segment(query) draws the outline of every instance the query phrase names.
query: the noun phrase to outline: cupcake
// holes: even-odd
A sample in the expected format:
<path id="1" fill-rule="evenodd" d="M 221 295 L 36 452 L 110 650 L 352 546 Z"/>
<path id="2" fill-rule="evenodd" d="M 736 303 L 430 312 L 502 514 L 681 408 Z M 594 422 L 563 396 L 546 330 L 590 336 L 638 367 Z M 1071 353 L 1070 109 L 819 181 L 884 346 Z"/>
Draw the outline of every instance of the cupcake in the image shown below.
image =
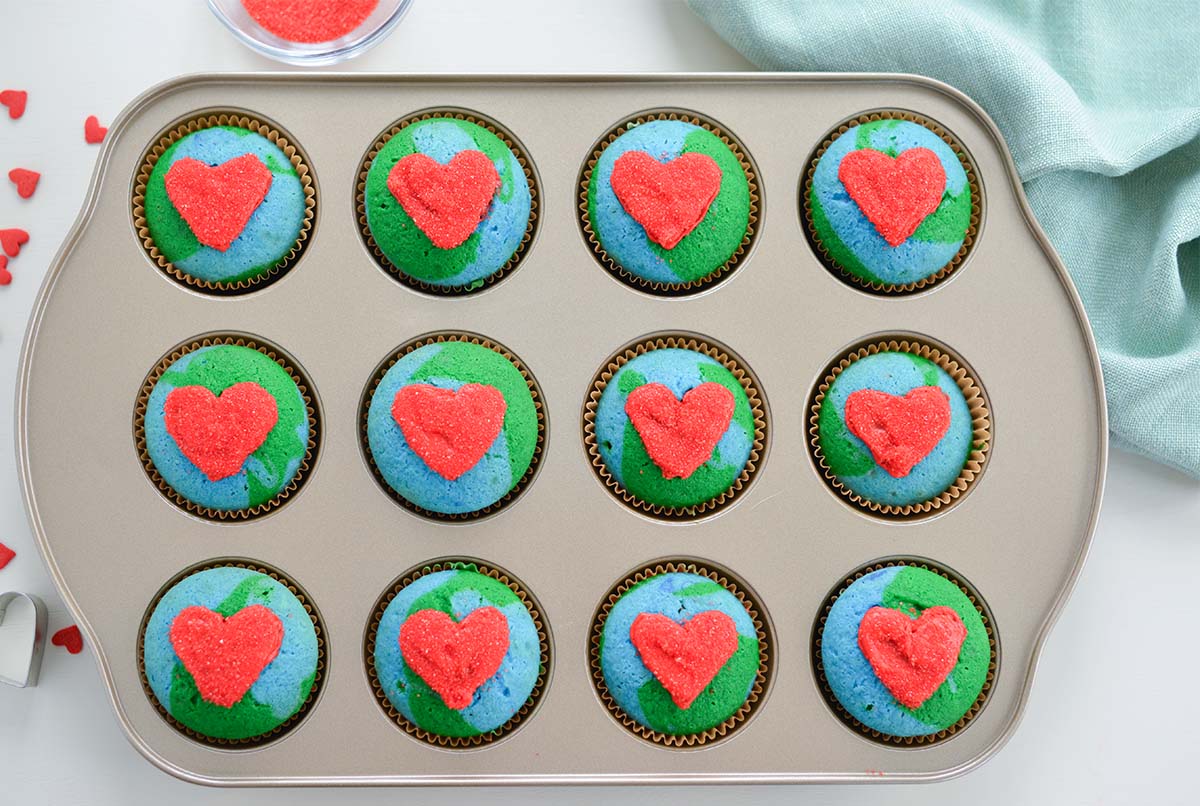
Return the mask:
<path id="1" fill-rule="evenodd" d="M 164 269 L 186 282 L 216 291 L 251 288 L 277 275 L 298 252 L 311 221 L 311 180 L 294 147 L 269 128 L 245 118 L 237 119 L 244 125 L 215 125 L 216 118 L 206 118 L 204 128 L 178 136 L 178 132 L 164 137 L 165 150 L 157 158 L 149 157 L 139 185 L 138 229 L 148 250 Z"/>
<path id="2" fill-rule="evenodd" d="M 425 515 L 458 517 L 485 514 L 512 499 L 531 476 L 541 449 L 543 422 L 536 388 L 515 357 L 502 348 L 467 336 L 454 335 L 419 341 L 402 348 L 367 395 L 364 437 L 370 460 L 379 478 L 401 503 Z"/>
<path id="3" fill-rule="evenodd" d="M 382 611 L 368 638 L 368 670 L 384 709 L 408 731 L 432 743 L 457 747 L 481 744 L 496 738 L 515 727 L 531 707 L 542 685 L 548 661 L 548 645 L 536 612 L 522 591 L 497 572 L 485 572 L 473 563 L 443 563 L 402 580 L 379 605 Z"/>
<path id="4" fill-rule="evenodd" d="M 863 574 L 836 596 L 818 633 L 820 666 L 818 672 L 843 719 L 884 741 L 936 740 L 964 726 L 981 707 L 994 665 L 993 641 L 980 610 L 959 584 L 927 568 L 914 565 L 893 565 Z"/>
<path id="5" fill-rule="evenodd" d="M 862 506 L 890 515 L 929 511 L 958 497 L 977 475 L 988 440 L 987 412 L 975 383 L 960 370 L 957 363 L 938 352 L 914 344 L 890 342 L 881 351 L 859 350 L 835 369 L 814 406 L 815 456 L 834 488 Z"/>
<path id="6" fill-rule="evenodd" d="M 296 373 L 263 350 L 237 339 L 198 342 L 164 360 L 144 386 L 138 423 L 138 433 L 147 470 L 167 495 L 185 508 L 213 518 L 245 517 L 261 514 L 287 497 L 298 486 L 315 446 L 315 423 Z"/>
<path id="7" fill-rule="evenodd" d="M 359 199 L 366 237 L 385 268 L 418 287 L 457 293 L 475 290 L 495 280 L 515 266 L 534 227 L 532 175 L 516 145 L 496 128 L 461 115 L 447 113 L 407 120 L 381 138 L 368 157 Z"/>
<path id="8" fill-rule="evenodd" d="M 258 743 L 291 726 L 310 701 L 322 666 L 322 651 L 315 620 L 302 600 L 279 576 L 235 565 L 211 567 L 188 574 L 171 586 L 158 600 L 143 628 L 140 656 L 149 693 L 173 723 L 198 738 L 219 743 Z"/>
<path id="9" fill-rule="evenodd" d="M 653 291 L 676 292 L 699 288 L 717 280 L 732 270 L 752 235 L 757 192 L 749 162 L 725 135 L 705 124 L 663 115 L 640 119 L 622 126 L 600 144 L 593 166 L 584 170 L 583 187 L 584 228 L 601 261 L 628 283 Z"/>
<path id="10" fill-rule="evenodd" d="M 913 291 L 945 276 L 958 265 L 971 241 L 978 218 L 978 189 L 964 151 L 926 123 L 903 118 L 897 112 L 853 120 L 844 131 L 836 130 L 815 158 L 804 192 L 810 236 L 825 262 L 842 276 L 859 285 L 882 291 Z"/>
<path id="11" fill-rule="evenodd" d="M 764 435 L 757 393 L 728 357 L 715 358 L 694 342 L 687 347 L 666 345 L 680 342 L 656 340 L 616 358 L 610 363 L 611 379 L 596 381 L 592 405 L 585 419 L 585 438 L 598 473 L 613 491 L 638 508 L 667 516 L 700 514 L 723 503 L 744 486 L 752 471 Z"/>
<path id="12" fill-rule="evenodd" d="M 640 736 L 673 746 L 714 739 L 742 722 L 763 689 L 766 675 L 764 637 L 743 599 L 715 577 L 693 571 L 669 571 L 660 566 L 642 573 L 620 585 L 601 612 L 593 646 L 593 668 L 602 698 L 621 722 Z"/>

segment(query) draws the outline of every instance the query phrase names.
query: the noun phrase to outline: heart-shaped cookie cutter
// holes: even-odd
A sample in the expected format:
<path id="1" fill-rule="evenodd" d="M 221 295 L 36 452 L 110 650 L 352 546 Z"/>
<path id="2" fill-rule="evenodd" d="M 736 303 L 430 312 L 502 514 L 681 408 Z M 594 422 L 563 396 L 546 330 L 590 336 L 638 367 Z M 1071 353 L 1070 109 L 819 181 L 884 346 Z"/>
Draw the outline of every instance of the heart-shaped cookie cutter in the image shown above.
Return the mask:
<path id="1" fill-rule="evenodd" d="M 19 678 L 10 678 L 0 670 L 0 683 L 20 688 L 36 686 L 42 659 L 47 629 L 47 610 L 41 599 L 34 595 L 18 592 L 0 593 L 0 658 L 6 659 L 17 658 L 16 664 L 0 664 L 0 669 L 18 668 L 25 660 L 25 674 Z M 9 605 L 16 600 L 25 600 L 32 605 L 35 616 L 32 625 L 5 625 L 5 616 Z"/>

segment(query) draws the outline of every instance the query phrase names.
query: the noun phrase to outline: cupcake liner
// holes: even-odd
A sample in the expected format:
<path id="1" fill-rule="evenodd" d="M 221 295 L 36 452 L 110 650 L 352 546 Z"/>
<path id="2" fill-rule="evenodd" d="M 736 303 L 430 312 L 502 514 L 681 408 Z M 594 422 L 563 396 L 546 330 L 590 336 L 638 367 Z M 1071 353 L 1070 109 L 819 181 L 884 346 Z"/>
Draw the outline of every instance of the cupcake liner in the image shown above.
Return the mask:
<path id="1" fill-rule="evenodd" d="M 294 361 L 281 348 L 255 337 L 233 333 L 215 333 L 198 337 L 179 344 L 164 355 L 146 377 L 136 399 L 133 422 L 135 444 L 138 456 L 149 478 L 168 499 L 191 514 L 214 521 L 225 522 L 245 521 L 260 517 L 285 504 L 303 485 L 316 458 L 320 439 L 320 422 L 311 390 L 313 386 Z M 149 399 L 156 384 L 166 370 L 177 360 L 196 349 L 218 345 L 230 345 L 246 347 L 259 351 L 280 365 L 291 376 L 305 402 L 309 428 L 309 438 L 304 456 L 293 479 L 269 501 L 247 509 L 230 511 L 213 509 L 193 502 L 176 492 L 158 472 L 148 453 L 144 428 L 144 422 Z"/>
<path id="2" fill-rule="evenodd" d="M 773 639 L 762 604 L 746 583 L 727 570 L 707 561 L 684 558 L 657 560 L 629 574 L 608 592 L 595 612 L 589 642 L 589 662 L 592 680 L 601 701 L 610 714 L 626 729 L 645 740 L 661 746 L 676 749 L 698 748 L 725 738 L 743 726 L 766 697 L 774 669 Z M 605 622 L 613 605 L 630 588 L 648 578 L 675 572 L 704 576 L 716 582 L 736 596 L 746 608 L 754 624 L 759 642 L 759 666 L 753 686 L 746 700 L 736 713 L 720 724 L 697 734 L 674 735 L 657 732 L 637 722 L 616 703 L 608 689 L 601 666 L 600 651 Z"/>
<path id="3" fill-rule="evenodd" d="M 765 456 L 769 419 L 759 382 L 746 366 L 745 362 L 723 345 L 701 336 L 684 333 L 671 333 L 643 338 L 624 347 L 611 357 L 593 381 L 583 412 L 583 433 L 585 446 L 595 473 L 610 492 L 632 509 L 669 521 L 690 521 L 709 515 L 732 503 L 750 483 Z M 595 431 L 596 408 L 607 384 L 621 367 L 634 358 L 656 349 L 681 348 L 698 352 L 717 360 L 730 371 L 743 387 L 753 413 L 755 427 L 750 455 L 745 466 L 730 488 L 714 498 L 691 507 L 669 507 L 641 500 L 627 490 L 608 470 L 600 454 Z"/>
<path id="4" fill-rule="evenodd" d="M 824 604 L 813 627 L 811 643 L 811 657 L 815 678 L 824 698 L 837 717 L 850 728 L 879 743 L 895 747 L 923 747 L 944 741 L 965 728 L 982 710 L 993 686 L 999 663 L 999 644 L 990 610 L 978 592 L 953 571 L 923 558 L 909 557 L 893 557 L 881 559 L 860 567 L 845 578 L 825 597 Z M 885 733 L 861 723 L 844 708 L 834 694 L 825 676 L 821 653 L 821 642 L 828 615 L 834 603 L 855 581 L 872 572 L 894 566 L 911 566 L 934 572 L 958 586 L 978 610 L 987 633 L 991 654 L 985 681 L 979 695 L 968 711 L 954 724 L 935 733 L 921 736 L 900 737 Z"/>
<path id="5" fill-rule="evenodd" d="M 412 567 L 393 582 L 375 604 L 364 638 L 364 664 L 373 695 L 386 716 L 412 737 L 438 747 L 452 749 L 473 749 L 485 747 L 509 735 L 518 729 L 537 709 L 549 679 L 552 661 L 552 648 L 548 630 L 541 615 L 544 611 L 540 604 L 524 585 L 506 570 L 473 558 L 450 557 L 438 559 Z M 441 571 L 462 569 L 469 567 L 506 585 L 518 596 L 528 609 L 538 634 L 541 646 L 540 671 L 529 697 L 519 710 L 500 727 L 487 733 L 469 737 L 449 737 L 431 733 L 412 723 L 390 703 L 375 669 L 374 658 L 377 633 L 385 610 L 395 597 L 407 586 L 423 576 Z"/>
<path id="6" fill-rule="evenodd" d="M 539 222 L 539 182 L 532 163 L 524 147 L 513 134 L 498 123 L 476 112 L 449 107 L 428 109 L 413 114 L 395 123 L 379 135 L 362 159 L 355 187 L 355 212 L 363 241 L 377 264 L 393 278 L 426 293 L 447 296 L 461 296 L 479 292 L 494 285 L 517 269 L 536 234 Z M 475 124 L 487 130 L 500 139 L 515 155 L 524 172 L 530 191 L 530 213 L 525 232 L 514 253 L 502 267 L 486 277 L 466 285 L 434 285 L 409 275 L 390 261 L 377 244 L 369 228 L 366 211 L 365 196 L 367 177 L 374 159 L 390 139 L 408 126 L 432 118 L 451 118 Z"/>
<path id="7" fill-rule="evenodd" d="M 877 110 L 858 115 L 843 122 L 827 134 L 810 159 L 800 189 L 805 234 L 811 246 L 824 266 L 841 280 L 864 291 L 885 296 L 903 296 L 930 288 L 953 274 L 968 256 L 977 238 L 982 218 L 983 200 L 982 191 L 973 162 L 967 150 L 955 136 L 936 122 L 912 112 L 901 110 Z M 950 261 L 935 273 L 912 283 L 898 284 L 884 284 L 872 282 L 846 271 L 828 253 L 817 234 L 812 214 L 810 196 L 814 172 L 820 159 L 836 139 L 847 132 L 853 126 L 883 119 L 904 120 L 922 125 L 940 137 L 957 155 L 966 173 L 972 196 L 970 222 L 960 249 Z"/>
<path id="8" fill-rule="evenodd" d="M 983 390 L 964 361 L 943 346 L 935 346 L 917 337 L 899 336 L 885 340 L 873 341 L 853 349 L 828 366 L 822 380 L 813 391 L 809 408 L 809 442 L 811 455 L 822 477 L 831 489 L 853 504 L 875 515 L 899 520 L 921 518 L 957 502 L 968 492 L 983 472 L 990 449 L 992 436 L 990 406 Z M 871 501 L 845 486 L 829 468 L 820 445 L 819 420 L 820 409 L 826 393 L 839 374 L 855 361 L 867 356 L 887 351 L 908 352 L 930 360 L 948 373 L 961 390 L 972 418 L 973 427 L 972 448 L 959 475 L 950 487 L 927 501 L 899 506 Z"/>
<path id="9" fill-rule="evenodd" d="M 231 557 L 215 559 L 195 564 L 172 577 L 155 595 L 145 612 L 139 628 L 136 646 L 138 674 L 145 693 L 160 715 L 173 727 L 193 740 L 206 745 L 228 749 L 247 749 L 256 748 L 279 739 L 297 725 L 309 712 L 319 697 L 327 664 L 327 643 L 322 619 L 306 591 L 280 570 L 255 560 Z M 316 636 L 318 652 L 316 671 L 310 693 L 298 711 L 284 722 L 267 733 L 244 739 L 225 739 L 210 737 L 191 729 L 174 718 L 158 700 L 151 687 L 146 672 L 144 658 L 145 633 L 152 614 L 165 594 L 185 578 L 200 572 L 221 567 L 242 568 L 269 576 L 286 587 L 302 604 L 312 620 Z"/>
<path id="10" fill-rule="evenodd" d="M 231 111 L 214 111 L 190 117 L 164 131 L 145 154 L 135 179 L 132 200 L 133 223 L 138 238 L 147 254 L 168 276 L 189 287 L 214 295 L 236 295 L 259 289 L 279 279 L 300 257 L 308 242 L 315 219 L 316 189 L 307 157 L 296 144 L 294 139 L 277 125 L 262 118 Z M 196 278 L 175 266 L 161 254 L 150 233 L 144 206 L 146 188 L 151 174 L 161 155 L 176 142 L 187 135 L 216 126 L 235 126 L 253 131 L 268 139 L 287 155 L 296 171 L 305 195 L 305 210 L 300 232 L 291 250 L 271 269 L 258 276 L 229 283 L 216 283 Z"/>
<path id="11" fill-rule="evenodd" d="M 697 293 L 728 278 L 747 256 L 757 235 L 761 203 L 761 191 L 758 179 L 759 173 L 748 152 L 734 135 L 715 122 L 688 111 L 669 109 L 651 109 L 633 116 L 612 129 L 594 144 L 592 154 L 582 167 L 579 177 L 579 217 L 581 230 L 599 264 L 627 285 L 661 296 L 685 296 Z M 670 283 L 648 280 L 628 271 L 606 253 L 593 230 L 588 215 L 588 188 L 593 170 L 603 150 L 633 126 L 656 120 L 671 120 L 687 122 L 701 127 L 720 138 L 737 158 L 747 178 L 750 196 L 750 211 L 747 229 L 738 248 L 725 264 L 702 278 L 686 282 Z"/>
<path id="12" fill-rule="evenodd" d="M 545 407 L 539 386 L 532 374 L 519 358 L 500 343 L 482 336 L 464 331 L 442 331 L 421 336 L 407 343 L 388 356 L 374 371 L 364 391 L 360 406 L 360 442 L 364 458 L 382 490 L 404 508 L 423 517 L 438 521 L 457 522 L 476 520 L 492 515 L 515 501 L 531 483 L 539 467 L 545 446 L 547 427 Z M 517 484 L 499 500 L 481 509 L 465 513 L 441 513 L 426 509 L 410 501 L 391 487 L 383 476 L 373 458 L 368 437 L 368 421 L 371 403 L 376 389 L 386 373 L 403 357 L 425 345 L 461 341 L 488 348 L 504 356 L 521 374 L 527 383 L 537 415 L 538 431 L 533 454 L 529 466 Z"/>

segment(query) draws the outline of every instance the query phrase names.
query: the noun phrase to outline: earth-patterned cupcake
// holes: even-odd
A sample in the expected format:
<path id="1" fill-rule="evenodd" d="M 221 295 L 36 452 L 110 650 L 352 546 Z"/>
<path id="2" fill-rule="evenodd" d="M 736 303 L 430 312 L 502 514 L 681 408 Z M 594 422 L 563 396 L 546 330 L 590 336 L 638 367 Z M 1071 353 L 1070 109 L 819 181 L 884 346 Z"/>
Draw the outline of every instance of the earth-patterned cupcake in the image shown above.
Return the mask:
<path id="1" fill-rule="evenodd" d="M 763 671 L 759 632 L 745 604 L 727 588 L 710 577 L 695 573 L 671 571 L 652 575 L 627 587 L 608 608 L 593 653 L 598 662 L 599 682 L 622 720 L 632 720 L 649 739 L 654 733 L 669 737 L 714 738 L 717 726 L 731 727 L 748 713 L 751 693 L 761 689 Z"/>
<path id="2" fill-rule="evenodd" d="M 602 387 L 587 442 L 604 480 L 635 499 L 636 506 L 663 514 L 693 514 L 709 507 L 746 480 L 758 435 L 754 409 L 741 382 L 723 362 L 696 350 L 677 347 L 659 347 L 637 355 L 621 365 Z"/>
<path id="3" fill-rule="evenodd" d="M 819 637 L 822 672 L 837 705 L 851 718 L 870 731 L 877 731 L 884 740 L 914 737 L 931 737 L 960 725 L 964 717 L 972 716 L 987 683 L 993 645 L 979 610 L 958 584 L 924 567 L 896 565 L 866 573 L 839 594 L 830 607 Z"/>
<path id="4" fill-rule="evenodd" d="M 533 224 L 533 189 L 520 155 L 492 130 L 471 120 L 446 115 L 421 118 L 403 124 L 399 131 L 383 139 L 368 167 L 362 199 L 367 236 L 386 262 L 385 267 L 417 285 L 458 293 L 477 289 L 513 267 Z"/>
<path id="5" fill-rule="evenodd" d="M 855 122 L 833 140 L 819 156 L 806 188 L 806 203 L 814 243 L 831 266 L 858 284 L 885 291 L 913 290 L 949 273 L 957 264 L 974 228 L 972 219 L 977 190 L 959 152 L 935 132 L 920 123 L 895 117 Z"/>
<path id="6" fill-rule="evenodd" d="M 174 500 L 204 515 L 221 518 L 259 514 L 291 492 L 307 466 L 313 438 L 308 408 L 295 376 L 275 360 L 256 348 L 234 343 L 219 343 L 191 348 L 165 368 L 152 383 L 139 424 L 149 471 Z"/>
<path id="7" fill-rule="evenodd" d="M 142 216 L 147 234 L 146 247 L 156 251 L 160 264 L 182 279 L 213 289 L 250 288 L 275 275 L 278 269 L 293 257 L 309 224 L 308 181 L 276 141 L 249 129 L 231 125 L 215 125 L 185 135 L 171 143 L 153 165 L 144 187 Z"/>
<path id="8" fill-rule="evenodd" d="M 542 423 L 531 382 L 504 352 L 466 338 L 442 341 L 432 341 L 405 352 L 387 369 L 370 395 L 365 424 L 367 448 L 379 477 L 396 496 L 419 512 L 439 516 L 466 516 L 490 510 L 528 480 L 540 449 Z"/>
<path id="9" fill-rule="evenodd" d="M 441 745 L 464 746 L 490 741 L 516 725 L 539 688 L 545 672 L 542 633 L 527 604 L 508 584 L 465 563 L 453 563 L 451 568 L 424 573 L 400 589 L 388 603 L 371 638 L 374 648 L 368 659 L 374 679 L 387 703 L 400 715 L 402 725 L 424 739 Z"/>
<path id="10" fill-rule="evenodd" d="M 146 680 L 156 702 L 178 724 L 204 739 L 240 743 L 266 738 L 279 727 L 289 723 L 307 705 L 319 672 L 321 650 L 312 617 L 296 594 L 272 576 L 243 567 L 219 566 L 189 574 L 167 590 L 155 606 L 146 624 L 141 649 Z"/>
<path id="11" fill-rule="evenodd" d="M 650 290 L 669 291 L 702 287 L 731 271 L 751 232 L 757 192 L 743 164 L 744 157 L 712 130 L 696 123 L 664 117 L 633 124 L 601 148 L 593 167 L 585 173 L 584 192 L 586 206 L 585 227 L 599 255 L 626 281 Z"/>
<path id="12" fill-rule="evenodd" d="M 817 409 L 817 446 L 820 458 L 836 483 L 868 504 L 897 508 L 917 506 L 934 500 L 957 483 L 973 453 L 977 448 L 974 417 L 960 385 L 941 365 L 912 351 L 886 350 L 857 357 L 835 376 Z"/>

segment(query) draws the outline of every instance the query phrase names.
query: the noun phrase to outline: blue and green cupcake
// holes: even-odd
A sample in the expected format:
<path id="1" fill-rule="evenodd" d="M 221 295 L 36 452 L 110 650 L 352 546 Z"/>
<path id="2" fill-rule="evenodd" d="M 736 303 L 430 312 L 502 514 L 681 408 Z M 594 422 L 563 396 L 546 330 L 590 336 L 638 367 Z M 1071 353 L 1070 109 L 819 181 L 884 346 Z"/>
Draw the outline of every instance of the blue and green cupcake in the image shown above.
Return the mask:
<path id="1" fill-rule="evenodd" d="M 134 201 L 136 224 L 146 250 L 162 269 L 184 283 L 213 292 L 235 292 L 253 289 L 277 277 L 295 261 L 307 239 L 312 222 L 315 196 L 309 170 L 296 146 L 271 127 L 249 118 L 221 115 L 194 120 L 168 133 L 147 157 L 138 179 Z"/>
<path id="2" fill-rule="evenodd" d="M 695 745 L 724 736 L 745 720 L 765 689 L 768 670 L 766 638 L 755 603 L 722 576 L 691 565 L 665 565 L 644 569 L 618 585 L 602 607 L 592 636 L 593 677 L 603 701 L 622 724 L 642 737 L 670 746 Z"/>
<path id="3" fill-rule="evenodd" d="M 861 117 L 835 130 L 817 153 L 804 188 L 804 201 L 810 237 L 820 256 L 836 274 L 858 285 L 878 292 L 903 293 L 923 288 L 949 275 L 961 262 L 973 241 L 979 218 L 979 190 L 967 152 L 939 127 L 907 113 L 884 112 Z"/>
<path id="4" fill-rule="evenodd" d="M 495 125 L 460 113 L 446 112 L 422 115 L 397 124 L 377 141 L 364 163 L 365 177 L 359 188 L 359 211 L 365 237 L 384 269 L 414 286 L 441 293 L 468 293 L 488 285 L 515 268 L 533 234 L 536 218 L 536 186 L 528 160 L 514 139 Z"/>
<path id="5" fill-rule="evenodd" d="M 493 741 L 516 727 L 533 707 L 540 693 L 548 670 L 550 648 L 539 611 L 528 594 L 501 571 L 466 562 L 442 562 L 405 575 L 380 601 L 366 645 L 368 673 L 382 707 L 402 728 L 424 740 L 441 746 L 470 747 Z"/>
<path id="6" fill-rule="evenodd" d="M 624 281 L 642 289 L 665 294 L 695 292 L 726 276 L 736 267 L 755 233 L 759 189 L 751 163 L 737 143 L 720 129 L 681 113 L 651 113 L 622 124 L 601 142 L 581 178 L 584 231 L 600 261 Z"/>
<path id="7" fill-rule="evenodd" d="M 278 351 L 235 337 L 217 337 L 195 342 L 167 356 L 147 379 L 139 399 L 137 425 L 138 448 L 148 473 L 168 497 L 189 511 L 214 519 L 241 519 L 262 514 L 283 502 L 301 484 L 316 448 L 316 420 L 310 408 L 305 384 L 296 368 L 277 357 Z"/>
<path id="8" fill-rule="evenodd" d="M 517 357 L 498 345 L 466 334 L 446 334 L 420 339 L 400 349 L 369 388 L 365 401 L 364 438 L 369 460 L 381 482 L 397 501 L 420 514 L 437 518 L 466 518 L 486 515 L 509 503 L 532 478 L 541 450 L 545 423 L 537 387 Z"/>
<path id="9" fill-rule="evenodd" d="M 969 593 L 960 583 L 922 563 L 871 566 L 855 575 L 854 581 L 834 595 L 815 634 L 817 673 L 832 707 L 849 724 L 881 741 L 904 744 L 934 742 L 963 728 L 981 708 L 990 686 L 996 651 L 990 625 L 975 593 Z"/>
<path id="10" fill-rule="evenodd" d="M 173 583 L 153 605 L 140 635 L 140 658 L 148 693 L 173 724 L 199 740 L 217 744 L 254 745 L 273 738 L 296 723 L 314 699 L 324 665 L 319 626 L 302 591 L 275 571 L 231 564 L 213 566 L 189 572 Z"/>

